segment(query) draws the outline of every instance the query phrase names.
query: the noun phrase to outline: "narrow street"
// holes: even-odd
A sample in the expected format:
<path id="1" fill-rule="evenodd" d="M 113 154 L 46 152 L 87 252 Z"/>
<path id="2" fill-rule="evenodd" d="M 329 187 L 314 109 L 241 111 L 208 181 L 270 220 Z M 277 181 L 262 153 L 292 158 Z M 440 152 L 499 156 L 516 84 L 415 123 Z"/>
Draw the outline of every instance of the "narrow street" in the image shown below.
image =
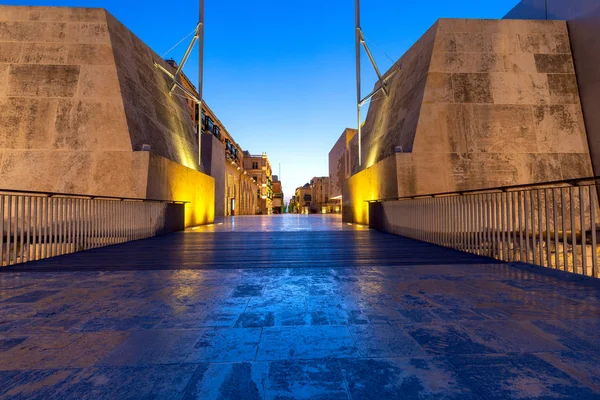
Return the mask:
<path id="1" fill-rule="evenodd" d="M 600 392 L 600 285 L 592 280 L 566 279 L 549 271 L 519 267 L 343 223 L 339 217 L 317 215 L 243 216 L 179 233 L 64 256 L 3 269 L 0 279 L 0 398 L 156 398 L 165 399 L 218 398 L 235 399 L 314 398 L 341 399 L 492 399 L 537 397 L 567 399 L 597 399 Z"/>

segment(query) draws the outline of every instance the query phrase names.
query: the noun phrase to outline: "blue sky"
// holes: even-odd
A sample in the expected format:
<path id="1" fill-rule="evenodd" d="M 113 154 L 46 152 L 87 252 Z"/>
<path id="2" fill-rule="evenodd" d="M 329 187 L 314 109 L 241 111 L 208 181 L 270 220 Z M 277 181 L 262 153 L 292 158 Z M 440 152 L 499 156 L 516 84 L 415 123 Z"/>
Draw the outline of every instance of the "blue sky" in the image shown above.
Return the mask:
<path id="1" fill-rule="evenodd" d="M 354 44 L 354 2 L 350 0 L 258 0 L 205 0 L 205 53 L 204 98 L 238 143 L 252 153 L 267 152 L 275 174 L 281 165 L 282 180 L 286 199 L 292 196 L 295 188 L 304 184 L 314 176 L 328 175 L 328 152 L 346 127 L 356 127 Z M 393 63 L 387 56 L 397 60 L 439 17 L 502 18 L 519 0 L 430 0 L 426 1 L 388 0 L 362 0 L 361 25 L 381 70 L 385 72 Z M 7 3 L 18 5 L 57 5 L 105 8 L 137 35 L 159 54 L 163 54 L 194 28 L 198 14 L 198 0 L 165 1 L 149 0 L 33 0 L 13 1 Z M 376 80 L 367 61 L 363 56 L 363 93 L 369 92 Z M 197 82 L 197 52 L 184 70 L 193 82 Z M 187 41 L 167 55 L 179 60 L 187 45 Z"/>

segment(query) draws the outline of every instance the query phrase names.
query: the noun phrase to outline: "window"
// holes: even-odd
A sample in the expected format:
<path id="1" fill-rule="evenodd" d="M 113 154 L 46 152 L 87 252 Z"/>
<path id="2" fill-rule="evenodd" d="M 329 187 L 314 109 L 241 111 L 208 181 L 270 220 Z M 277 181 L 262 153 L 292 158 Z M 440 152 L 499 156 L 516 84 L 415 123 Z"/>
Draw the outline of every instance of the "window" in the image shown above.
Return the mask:
<path id="1" fill-rule="evenodd" d="M 252 165 L 252 169 L 258 169 L 258 162 L 253 162 Z"/>
<path id="2" fill-rule="evenodd" d="M 207 130 L 211 133 L 213 133 L 214 123 L 210 117 L 206 117 L 206 122 L 207 120 L 206 126 L 207 124 Z"/>
<path id="3" fill-rule="evenodd" d="M 214 126 L 213 131 L 214 136 L 218 138 L 219 140 L 220 138 L 220 128 L 218 126 Z"/>

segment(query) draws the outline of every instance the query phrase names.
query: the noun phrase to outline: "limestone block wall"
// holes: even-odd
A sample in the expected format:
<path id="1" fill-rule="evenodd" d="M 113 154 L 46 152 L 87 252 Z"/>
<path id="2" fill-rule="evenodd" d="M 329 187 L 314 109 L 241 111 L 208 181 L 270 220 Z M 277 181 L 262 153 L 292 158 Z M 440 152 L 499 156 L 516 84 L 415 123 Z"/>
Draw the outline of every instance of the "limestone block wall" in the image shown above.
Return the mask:
<path id="1" fill-rule="evenodd" d="M 150 144 L 153 153 L 194 169 L 198 169 L 198 142 L 196 128 L 189 114 L 187 103 L 178 90 L 179 96 L 169 94 L 170 88 L 169 81 L 165 74 L 153 65 L 156 61 L 168 70 L 174 70 L 128 29 L 111 15 L 106 12 L 106 20 L 113 51 L 116 70 L 133 150 L 140 150 L 143 144 Z"/>
<path id="2" fill-rule="evenodd" d="M 592 174 L 589 153 L 566 24 L 560 21 L 440 20 L 432 56 L 412 153 L 398 155 L 398 175 L 407 177 L 399 188 L 399 196 L 421 193 L 452 191 L 532 183 L 588 176 Z"/>
<path id="3" fill-rule="evenodd" d="M 185 226 L 189 227 L 213 222 L 215 214 L 215 204 L 214 200 L 215 186 L 215 180 L 211 177 L 166 158 L 147 152 L 140 152 L 148 155 L 148 176 L 147 197 L 153 199 L 173 199 L 190 202 L 185 205 Z"/>
<path id="4" fill-rule="evenodd" d="M 555 19 L 566 20 L 569 31 L 570 41 L 580 93 L 583 112 L 595 175 L 600 175 L 600 113 L 598 113 L 598 105 L 600 101 L 600 43 L 600 3 L 596 0 L 523 0 L 504 17 L 510 19 Z"/>
<path id="5" fill-rule="evenodd" d="M 132 152 L 118 83 L 104 11 L 98 9 L 39 8 L 0 6 L 0 188 L 13 189 L 115 195 L 115 188 L 106 187 L 95 178 L 104 175 L 105 168 L 115 162 L 131 164 L 131 157 L 119 160 L 125 151 Z M 135 182 L 128 193 L 139 192 Z"/>
<path id="6" fill-rule="evenodd" d="M 398 194 L 398 186 L 396 170 L 396 160 L 394 156 L 383 159 L 372 166 L 356 174 L 345 180 L 343 188 L 342 215 L 343 221 L 357 223 L 363 225 L 369 225 L 369 211 L 368 200 L 379 199 L 396 198 Z"/>
<path id="7" fill-rule="evenodd" d="M 389 170 L 382 175 L 371 170 L 382 160 L 395 160 L 397 189 L 386 191 L 386 198 L 534 183 L 591 176 L 593 174 L 567 28 L 565 21 L 487 20 L 441 19 L 397 62 L 404 69 L 414 68 L 390 79 L 390 95 L 371 103 L 363 130 L 363 166 L 358 168 L 357 157 L 353 157 L 353 175 L 350 181 L 372 182 L 389 178 Z M 357 151 L 357 143 L 354 139 L 351 146 L 353 152 Z M 370 188 L 366 187 L 361 192 L 369 194 Z"/>
<path id="8" fill-rule="evenodd" d="M 364 124 L 361 130 L 362 140 L 362 157 L 363 165 L 359 167 L 358 162 L 358 136 L 350 142 L 351 162 L 351 173 L 353 174 L 364 168 L 369 167 L 389 156 L 393 155 L 396 146 L 401 146 L 403 150 L 409 153 L 412 149 L 424 93 L 431 56 L 438 27 L 437 22 L 383 75 L 386 77 L 396 71 L 388 83 L 389 97 L 380 92 L 372 98 Z M 380 85 L 376 84 L 374 89 Z"/>
<path id="9" fill-rule="evenodd" d="M 346 128 L 329 153 L 329 193 L 328 195 L 330 199 L 342 196 L 343 183 L 349 175 L 349 171 L 347 171 L 347 162 L 350 158 L 347 148 L 350 141 L 357 133 L 357 129 Z"/>
<path id="10" fill-rule="evenodd" d="M 176 96 L 169 96 L 167 80 L 153 66 L 154 61 L 161 61 L 157 55 L 103 9 L 0 6 L 0 189 L 7 189 L 123 197 L 154 198 L 160 193 L 162 200 L 182 200 L 171 196 L 187 192 L 175 189 L 173 181 L 188 187 L 190 181 L 204 181 L 204 175 L 198 171 L 198 146 L 195 131 L 184 101 Z M 139 152 L 142 144 L 150 144 L 152 155 L 188 168 L 152 168 L 145 152 Z M 201 218 L 191 217 L 194 222 L 213 217 L 210 206 L 205 207 L 198 197 L 187 194 L 204 210 Z M 198 186 L 198 196 L 208 189 L 204 195 L 213 198 L 213 193 L 204 183 Z M 183 177 L 175 176 L 173 171 L 180 171 Z"/>

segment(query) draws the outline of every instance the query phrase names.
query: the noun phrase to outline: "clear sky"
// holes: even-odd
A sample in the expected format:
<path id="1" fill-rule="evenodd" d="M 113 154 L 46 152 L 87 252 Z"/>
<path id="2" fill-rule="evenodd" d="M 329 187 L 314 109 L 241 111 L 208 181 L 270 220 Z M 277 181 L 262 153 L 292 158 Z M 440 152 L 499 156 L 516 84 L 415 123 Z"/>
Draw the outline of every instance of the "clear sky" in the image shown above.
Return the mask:
<path id="1" fill-rule="evenodd" d="M 356 104 L 354 42 L 354 0 L 205 0 L 205 52 L 204 99 L 242 148 L 258 155 L 266 150 L 275 174 L 281 165 L 281 177 L 286 200 L 291 197 L 296 187 L 304 184 L 314 176 L 328 176 L 328 153 L 345 127 L 356 127 Z M 519 0 L 362 0 L 361 26 L 382 73 L 393 64 L 387 55 L 396 61 L 439 17 L 502 18 Z M 166 0 L 8 0 L 13 5 L 56 5 L 105 8 L 161 56 L 194 28 L 198 17 L 198 0 Z M 368 93 L 376 81 L 365 55 L 363 59 L 363 93 Z M 194 53 L 184 71 L 193 82 L 197 82 L 197 53 Z M 167 55 L 179 61 L 187 45 L 188 40 Z"/>

